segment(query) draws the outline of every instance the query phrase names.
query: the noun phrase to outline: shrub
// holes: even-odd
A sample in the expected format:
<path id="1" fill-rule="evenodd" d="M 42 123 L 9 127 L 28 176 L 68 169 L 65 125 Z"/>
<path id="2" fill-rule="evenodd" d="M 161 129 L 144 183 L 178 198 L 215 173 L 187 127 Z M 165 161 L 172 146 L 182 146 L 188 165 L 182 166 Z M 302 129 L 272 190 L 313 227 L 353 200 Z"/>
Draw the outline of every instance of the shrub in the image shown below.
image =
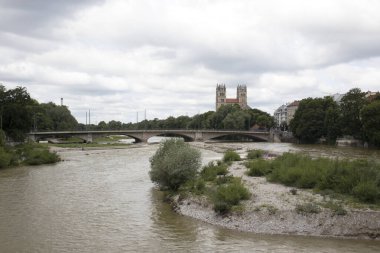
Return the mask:
<path id="1" fill-rule="evenodd" d="M 182 140 L 180 139 L 170 139 L 160 144 L 160 145 L 155 154 L 150 158 L 151 168 L 149 174 L 152 181 L 159 185 L 160 188 L 166 190 L 177 191 L 179 187 L 187 181 L 195 177 L 198 170 L 201 164 L 201 155 L 199 151 L 191 147 Z"/>
<path id="2" fill-rule="evenodd" d="M 25 154 L 25 159 L 23 162 L 24 164 L 31 165 L 35 165 L 48 164 L 55 163 L 60 160 L 59 156 L 55 153 L 50 152 L 48 149 L 44 149 L 39 148 L 32 150 L 31 150 Z"/>
<path id="3" fill-rule="evenodd" d="M 234 151 L 230 150 L 229 150 L 224 154 L 223 161 L 225 162 L 240 161 L 241 159 L 239 154 Z"/>
<path id="4" fill-rule="evenodd" d="M 228 169 L 226 164 L 222 163 L 217 163 L 217 165 L 216 166 L 214 162 L 209 162 L 209 164 L 203 167 L 201 172 L 200 173 L 201 178 L 206 181 L 211 181 L 215 180 L 218 175 L 225 175 L 228 173 Z"/>
<path id="5" fill-rule="evenodd" d="M 6 136 L 4 131 L 0 129 L 0 147 L 4 146 L 6 142 Z"/>
<path id="6" fill-rule="evenodd" d="M 4 150 L 4 148 L 0 147 L 0 168 L 4 168 L 9 166 L 11 161 L 11 155 Z"/>
<path id="7" fill-rule="evenodd" d="M 218 187 L 215 194 L 214 201 L 214 210 L 218 213 L 223 214 L 230 211 L 233 205 L 238 205 L 241 200 L 246 200 L 250 198 L 250 193 L 247 188 L 245 188 L 240 179 L 235 178 L 231 183 L 224 185 L 218 186 Z"/>
<path id="8" fill-rule="evenodd" d="M 191 192 L 195 194 L 200 195 L 204 193 L 206 188 L 206 186 L 205 182 L 202 178 L 198 178 L 194 180 L 190 180 L 186 183 L 185 187 Z"/>
<path id="9" fill-rule="evenodd" d="M 250 161 L 246 163 L 245 164 L 245 165 L 248 169 L 247 174 L 250 176 L 262 176 L 266 175 L 272 171 L 271 163 L 272 162 L 261 159 L 255 159 L 257 160 Z"/>
<path id="10" fill-rule="evenodd" d="M 330 201 L 330 202 L 327 203 L 323 206 L 330 209 L 331 209 L 335 215 L 346 215 L 347 213 L 347 211 L 343 208 L 341 204 L 338 204 Z"/>
<path id="11" fill-rule="evenodd" d="M 264 153 L 264 151 L 260 150 L 249 150 L 247 156 L 248 159 L 255 159 L 262 158 Z"/>
<path id="12" fill-rule="evenodd" d="M 371 202 L 371 203 L 375 202 L 379 195 L 379 191 L 374 181 L 363 181 L 358 184 L 353 188 L 353 192 L 354 196 L 358 198 L 360 200 L 366 202 Z"/>
<path id="13" fill-rule="evenodd" d="M 295 209 L 297 213 L 302 214 L 315 213 L 319 213 L 321 212 L 321 208 L 317 205 L 314 203 L 307 203 L 305 204 L 297 204 Z"/>

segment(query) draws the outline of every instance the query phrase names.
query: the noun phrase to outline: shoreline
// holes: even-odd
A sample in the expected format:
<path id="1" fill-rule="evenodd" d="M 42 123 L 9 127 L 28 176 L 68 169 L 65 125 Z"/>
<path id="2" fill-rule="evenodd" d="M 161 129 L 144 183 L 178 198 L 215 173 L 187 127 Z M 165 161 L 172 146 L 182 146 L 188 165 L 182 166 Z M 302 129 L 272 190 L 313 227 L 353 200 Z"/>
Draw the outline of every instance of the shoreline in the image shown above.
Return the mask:
<path id="1" fill-rule="evenodd" d="M 252 194 L 250 200 L 242 201 L 245 210 L 240 213 L 233 213 L 226 216 L 217 215 L 212 208 L 212 204 L 209 203 L 204 196 L 191 196 L 180 200 L 178 195 L 173 200 L 174 210 L 179 214 L 197 219 L 210 224 L 219 226 L 244 232 L 251 232 L 261 234 L 296 235 L 307 236 L 330 237 L 346 239 L 363 239 L 380 240 L 380 211 L 366 210 L 353 208 L 346 205 L 343 207 L 347 210 L 347 214 L 341 215 L 336 214 L 330 209 L 325 207 L 321 207 L 321 212 L 317 213 L 298 213 L 295 206 L 313 202 L 317 203 L 321 205 L 333 200 L 314 193 L 309 190 L 297 189 L 297 194 L 293 195 L 290 190 L 294 188 L 268 182 L 264 177 L 250 177 L 245 175 L 245 167 L 235 162 L 229 169 L 230 173 L 234 176 L 242 177 L 244 185 L 249 189 Z"/>
<path id="2" fill-rule="evenodd" d="M 173 210 L 179 214 L 186 216 L 214 225 L 243 232 L 274 235 L 291 235 L 304 236 L 327 237 L 345 239 L 369 239 L 377 241 L 380 240 L 380 211 L 369 210 L 354 208 L 339 202 L 339 200 L 331 199 L 312 192 L 311 190 L 297 189 L 297 194 L 293 195 L 291 191 L 294 187 L 288 187 L 283 185 L 268 182 L 265 177 L 250 177 L 245 175 L 246 167 L 239 162 L 234 162 L 229 168 L 229 174 L 237 177 L 241 177 L 244 184 L 252 194 L 251 200 L 241 201 L 245 211 L 224 216 L 216 215 L 211 205 L 204 196 L 191 196 L 180 200 L 178 195 L 173 198 Z M 336 215 L 330 208 L 322 207 L 320 213 L 297 213 L 295 209 L 298 204 L 303 204 L 313 202 L 318 203 L 319 205 L 328 203 L 330 201 L 336 202 L 342 205 L 347 212 L 345 215 Z M 194 143 L 189 144 L 194 147 L 202 149 L 209 150 L 219 153 L 223 153 L 229 149 L 236 149 L 236 145 L 225 144 L 216 146 L 208 143 Z M 102 147 L 91 147 L 84 149 L 84 151 L 97 150 L 120 149 L 116 146 Z M 81 148 L 51 147 L 56 151 L 81 151 Z M 243 157 L 246 152 L 246 148 L 241 147 L 236 150 Z M 121 149 L 130 148 L 141 148 L 145 145 L 129 145 L 126 147 L 121 147 Z"/>

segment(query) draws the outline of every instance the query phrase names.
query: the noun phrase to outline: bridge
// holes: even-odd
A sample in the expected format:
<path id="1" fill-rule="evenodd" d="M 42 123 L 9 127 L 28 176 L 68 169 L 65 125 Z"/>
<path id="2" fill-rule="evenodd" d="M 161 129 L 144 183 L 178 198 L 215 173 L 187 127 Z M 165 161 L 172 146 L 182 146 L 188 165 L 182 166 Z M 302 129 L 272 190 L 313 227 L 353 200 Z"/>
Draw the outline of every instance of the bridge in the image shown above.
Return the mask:
<path id="1" fill-rule="evenodd" d="M 182 137 L 186 141 L 208 141 L 227 136 L 239 136 L 256 141 L 267 142 L 272 140 L 270 132 L 266 131 L 249 131 L 227 130 L 189 130 L 180 129 L 176 130 L 111 130 L 89 131 L 57 131 L 31 132 L 28 134 L 30 139 L 36 141 L 51 138 L 57 138 L 78 137 L 88 143 L 92 142 L 93 138 L 111 135 L 124 135 L 135 139 L 135 142 L 147 142 L 149 138 L 157 136 Z"/>

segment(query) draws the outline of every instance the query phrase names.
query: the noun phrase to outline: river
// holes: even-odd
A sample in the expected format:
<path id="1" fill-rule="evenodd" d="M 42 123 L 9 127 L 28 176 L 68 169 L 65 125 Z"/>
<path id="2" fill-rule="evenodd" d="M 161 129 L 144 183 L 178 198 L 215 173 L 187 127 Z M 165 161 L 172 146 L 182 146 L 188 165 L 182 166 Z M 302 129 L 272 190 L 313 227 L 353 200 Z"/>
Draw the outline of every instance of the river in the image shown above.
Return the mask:
<path id="1" fill-rule="evenodd" d="M 246 233 L 225 229 L 211 225 L 174 213 L 169 206 L 162 201 L 162 195 L 155 189 L 148 176 L 150 158 L 156 150 L 157 145 L 137 145 L 127 149 L 97 150 L 64 150 L 59 153 L 64 161 L 57 164 L 32 167 L 24 167 L 0 170 L 0 252 L 211 252 L 380 252 L 380 242 L 376 241 L 331 239 L 323 238 L 295 236 L 277 236 Z M 202 149 L 203 163 L 220 158 L 221 154 Z M 281 151 L 287 148 L 282 144 L 256 144 L 260 147 Z M 288 148 L 302 149 L 302 147 L 287 144 Z"/>

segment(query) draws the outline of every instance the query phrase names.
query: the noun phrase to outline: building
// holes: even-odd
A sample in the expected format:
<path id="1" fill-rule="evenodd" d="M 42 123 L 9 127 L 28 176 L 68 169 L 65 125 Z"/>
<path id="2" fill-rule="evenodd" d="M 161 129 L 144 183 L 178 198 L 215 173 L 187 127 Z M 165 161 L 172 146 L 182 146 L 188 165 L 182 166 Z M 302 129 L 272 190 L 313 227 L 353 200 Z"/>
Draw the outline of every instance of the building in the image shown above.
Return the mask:
<path id="1" fill-rule="evenodd" d="M 279 108 L 275 110 L 274 115 L 274 119 L 277 127 L 279 127 L 282 123 L 287 122 L 287 105 L 285 104 L 279 107 Z"/>
<path id="2" fill-rule="evenodd" d="M 251 108 L 247 105 L 247 89 L 245 85 L 238 85 L 237 88 L 237 94 L 236 98 L 226 98 L 226 88 L 224 84 L 217 84 L 216 91 L 216 110 L 217 110 L 223 105 L 233 104 L 237 104 L 243 109 L 247 109 Z"/>
<path id="3" fill-rule="evenodd" d="M 278 108 L 274 113 L 274 119 L 277 127 L 279 127 L 281 124 L 286 123 L 289 127 L 290 122 L 294 117 L 295 113 L 298 108 L 300 101 L 296 100 L 295 101 L 283 105 Z"/>
<path id="4" fill-rule="evenodd" d="M 295 113 L 299 106 L 300 101 L 296 100 L 291 103 L 287 105 L 287 117 L 286 121 L 288 126 L 289 126 L 290 122 L 294 117 Z"/>

